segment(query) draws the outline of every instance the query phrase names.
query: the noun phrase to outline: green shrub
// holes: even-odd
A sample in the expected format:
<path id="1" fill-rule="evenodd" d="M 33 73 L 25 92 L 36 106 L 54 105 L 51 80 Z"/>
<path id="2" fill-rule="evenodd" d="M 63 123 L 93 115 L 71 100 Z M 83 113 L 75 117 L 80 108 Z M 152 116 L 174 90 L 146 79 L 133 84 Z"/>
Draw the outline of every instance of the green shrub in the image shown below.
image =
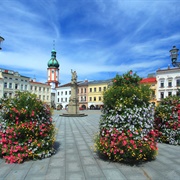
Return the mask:
<path id="1" fill-rule="evenodd" d="M 53 146 L 55 139 L 55 127 L 52 122 L 51 113 L 49 107 L 41 101 L 37 99 L 36 95 L 32 94 L 28 92 L 17 92 L 16 98 L 6 98 L 1 100 L 0 121 L 0 132 L 1 156 L 9 163 L 20 163 L 26 160 L 31 159 L 35 160 L 36 159 L 40 159 L 51 156 L 55 151 L 53 148 Z"/>

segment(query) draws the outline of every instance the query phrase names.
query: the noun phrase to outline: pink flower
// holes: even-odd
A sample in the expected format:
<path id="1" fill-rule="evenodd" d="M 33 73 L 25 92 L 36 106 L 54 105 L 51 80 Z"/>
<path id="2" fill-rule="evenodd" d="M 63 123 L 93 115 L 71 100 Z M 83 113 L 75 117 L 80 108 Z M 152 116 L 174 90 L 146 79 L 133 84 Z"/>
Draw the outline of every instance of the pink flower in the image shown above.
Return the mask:
<path id="1" fill-rule="evenodd" d="M 127 141 L 123 140 L 122 144 L 124 147 L 127 143 Z"/>

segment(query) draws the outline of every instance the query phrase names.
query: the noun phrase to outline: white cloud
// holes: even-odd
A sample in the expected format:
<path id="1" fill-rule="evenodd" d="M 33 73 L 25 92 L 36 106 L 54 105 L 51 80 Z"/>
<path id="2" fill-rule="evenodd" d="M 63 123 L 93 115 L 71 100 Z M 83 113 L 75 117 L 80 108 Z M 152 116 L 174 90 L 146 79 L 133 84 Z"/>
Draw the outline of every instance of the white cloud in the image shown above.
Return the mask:
<path id="1" fill-rule="evenodd" d="M 131 69 L 143 75 L 151 73 L 161 67 L 163 67 L 170 63 L 169 50 L 173 45 L 180 46 L 179 40 L 180 36 L 179 30 L 180 26 L 179 22 L 180 14 L 178 13 L 180 9 L 177 5 L 177 1 L 164 1 L 166 2 L 156 1 L 151 2 L 137 0 L 129 1 L 119 1 L 114 0 L 110 1 L 104 0 L 80 1 L 52 0 L 43 1 L 45 0 L 23 2 L 19 0 L 13 1 L 7 1 L 3 0 L 0 7 L 1 21 L 0 20 L 1 34 L 4 38 L 3 49 L 0 53 L 0 64 L 3 66 L 13 68 L 20 71 L 24 75 L 32 76 L 44 82 L 46 79 L 47 63 L 51 56 L 51 51 L 53 47 L 53 39 L 56 43 L 55 48 L 57 52 L 57 59 L 60 64 L 60 81 L 63 82 L 69 81 L 71 76 L 70 69 L 76 70 L 80 79 L 86 78 L 91 79 L 92 75 L 98 79 L 102 78 L 102 74 L 113 73 L 117 72 L 122 73 Z"/>

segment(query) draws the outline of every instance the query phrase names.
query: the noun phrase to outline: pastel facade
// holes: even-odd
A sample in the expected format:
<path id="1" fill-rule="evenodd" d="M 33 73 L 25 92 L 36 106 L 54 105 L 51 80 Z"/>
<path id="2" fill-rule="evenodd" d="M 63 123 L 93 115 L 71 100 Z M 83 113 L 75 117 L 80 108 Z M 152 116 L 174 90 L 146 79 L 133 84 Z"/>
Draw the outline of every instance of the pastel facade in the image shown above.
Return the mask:
<path id="1" fill-rule="evenodd" d="M 32 93 L 36 94 L 38 98 L 39 99 L 48 104 L 49 105 L 51 105 L 51 86 L 47 84 L 33 81 L 31 79 L 30 84 L 30 90 L 28 90 Z"/>
<path id="2" fill-rule="evenodd" d="M 80 111 L 82 108 L 82 110 L 84 109 L 88 109 L 88 80 L 86 80 L 83 82 L 78 83 L 78 93 L 79 107 Z"/>
<path id="3" fill-rule="evenodd" d="M 145 84 L 150 86 L 150 88 L 152 91 L 151 98 L 150 102 L 155 104 L 156 106 L 157 104 L 157 82 L 156 77 L 149 77 L 147 78 L 143 78 L 140 82 L 141 84 Z"/>
<path id="4" fill-rule="evenodd" d="M 92 81 L 88 83 L 88 108 L 91 109 L 99 109 L 103 107 L 103 92 L 107 90 L 108 87 L 110 82 L 112 81 L 110 80 L 101 80 L 99 81 Z"/>

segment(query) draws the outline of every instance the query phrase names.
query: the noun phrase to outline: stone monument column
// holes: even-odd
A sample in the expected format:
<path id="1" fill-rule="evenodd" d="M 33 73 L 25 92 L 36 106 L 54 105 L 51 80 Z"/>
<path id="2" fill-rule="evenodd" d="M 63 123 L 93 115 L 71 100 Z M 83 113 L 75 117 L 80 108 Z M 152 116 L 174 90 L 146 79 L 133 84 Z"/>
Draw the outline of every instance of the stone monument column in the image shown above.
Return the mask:
<path id="1" fill-rule="evenodd" d="M 77 75 L 76 71 L 72 71 L 71 69 L 72 78 L 71 79 L 71 96 L 69 100 L 68 111 L 69 114 L 78 114 L 79 112 L 79 106 L 77 92 Z"/>

